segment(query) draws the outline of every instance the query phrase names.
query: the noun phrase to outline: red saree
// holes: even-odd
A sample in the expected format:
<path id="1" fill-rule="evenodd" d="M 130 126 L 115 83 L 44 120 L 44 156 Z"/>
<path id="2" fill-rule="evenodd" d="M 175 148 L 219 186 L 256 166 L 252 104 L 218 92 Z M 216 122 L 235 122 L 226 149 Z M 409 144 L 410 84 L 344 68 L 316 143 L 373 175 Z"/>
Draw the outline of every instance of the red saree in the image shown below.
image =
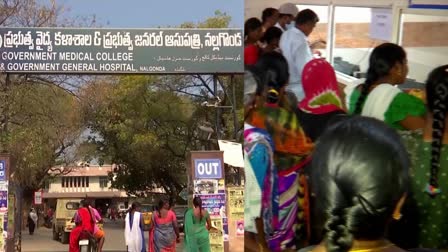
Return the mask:
<path id="1" fill-rule="evenodd" d="M 92 218 L 92 213 L 86 208 L 84 207 L 79 209 L 77 213 L 80 218 L 81 222 L 77 227 L 73 229 L 70 235 L 69 250 L 69 252 L 79 252 L 79 246 L 78 244 L 81 237 L 82 239 L 82 231 L 89 231 L 92 235 L 94 231 L 94 227 L 95 223 Z"/>

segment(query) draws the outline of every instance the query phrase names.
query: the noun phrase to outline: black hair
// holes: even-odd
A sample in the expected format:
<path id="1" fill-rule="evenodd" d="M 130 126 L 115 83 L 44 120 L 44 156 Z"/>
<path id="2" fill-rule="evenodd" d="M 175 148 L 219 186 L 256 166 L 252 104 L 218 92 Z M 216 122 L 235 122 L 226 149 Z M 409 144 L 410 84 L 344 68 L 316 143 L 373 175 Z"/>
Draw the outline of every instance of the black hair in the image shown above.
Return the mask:
<path id="1" fill-rule="evenodd" d="M 406 53 L 402 47 L 398 45 L 391 43 L 385 43 L 376 47 L 372 52 L 369 59 L 369 67 L 367 72 L 367 76 L 364 84 L 362 85 L 361 94 L 359 98 L 356 103 L 354 113 L 356 114 L 360 114 L 362 110 L 362 106 L 372 85 L 380 79 L 389 75 L 391 69 L 398 63 L 404 64 L 406 59 Z"/>
<path id="2" fill-rule="evenodd" d="M 248 36 L 250 32 L 254 31 L 261 27 L 262 25 L 261 21 L 257 18 L 253 17 L 254 18 L 250 18 L 247 20 L 246 21 L 244 25 L 244 37 Z"/>
<path id="3" fill-rule="evenodd" d="M 358 116 L 346 116 L 345 118 L 330 126 L 320 138 L 313 155 L 310 179 L 312 190 L 315 195 L 316 206 L 314 208 L 317 214 L 320 210 L 326 216 L 324 228 L 327 252 L 341 252 L 350 250 L 354 239 L 365 240 L 374 240 L 382 238 L 396 206 L 400 199 L 407 191 L 409 180 L 409 157 L 399 135 L 384 123 L 376 119 Z"/>
<path id="4" fill-rule="evenodd" d="M 199 196 L 195 196 L 193 200 L 193 203 L 194 207 L 199 207 L 200 211 L 200 219 L 202 222 L 202 216 L 203 218 L 202 211 L 202 200 Z"/>
<path id="5" fill-rule="evenodd" d="M 91 206 L 91 203 L 89 199 L 85 199 L 81 201 L 81 205 L 84 207 L 88 207 Z"/>
<path id="6" fill-rule="evenodd" d="M 142 205 L 138 202 L 133 202 L 131 205 L 131 211 L 134 211 Z"/>
<path id="7" fill-rule="evenodd" d="M 426 84 L 427 105 L 429 109 L 433 114 L 432 135 L 431 160 L 430 180 L 429 184 L 438 189 L 438 172 L 440 168 L 440 163 L 441 149 L 445 127 L 446 127 L 445 122 L 446 116 L 448 112 L 448 65 L 444 65 L 433 70 L 429 75 Z"/>
<path id="8" fill-rule="evenodd" d="M 162 208 L 163 208 L 166 203 L 169 203 L 167 204 L 171 205 L 169 202 L 169 200 L 165 198 L 161 198 L 159 201 L 158 206 L 158 210 L 160 218 L 161 216 L 161 212 L 160 212 Z"/>
<path id="9" fill-rule="evenodd" d="M 269 28 L 268 28 L 264 34 L 261 40 L 261 42 L 264 42 L 268 44 L 275 39 L 280 39 L 281 35 L 282 35 L 282 31 L 280 28 L 273 26 Z"/>
<path id="10" fill-rule="evenodd" d="M 257 71 L 261 74 L 260 79 L 263 86 L 268 88 L 267 102 L 272 103 L 277 103 L 279 100 L 279 95 L 280 89 L 284 87 L 288 83 L 289 79 L 289 75 L 288 64 L 285 58 L 281 53 L 275 52 L 269 52 L 262 55 L 259 59 L 255 66 L 259 70 Z"/>
<path id="11" fill-rule="evenodd" d="M 292 17 L 294 16 L 290 14 L 280 13 L 279 16 L 280 19 L 284 17 Z"/>
<path id="12" fill-rule="evenodd" d="M 301 25 L 309 23 L 315 23 L 319 22 L 319 20 L 318 16 L 315 12 L 310 9 L 306 9 L 301 11 L 297 14 L 297 15 L 295 19 L 296 25 Z"/>
<path id="13" fill-rule="evenodd" d="M 267 8 L 262 11 L 262 23 L 264 24 L 267 20 L 267 19 L 271 17 L 277 12 L 278 12 L 278 10 L 274 8 L 270 7 Z"/>

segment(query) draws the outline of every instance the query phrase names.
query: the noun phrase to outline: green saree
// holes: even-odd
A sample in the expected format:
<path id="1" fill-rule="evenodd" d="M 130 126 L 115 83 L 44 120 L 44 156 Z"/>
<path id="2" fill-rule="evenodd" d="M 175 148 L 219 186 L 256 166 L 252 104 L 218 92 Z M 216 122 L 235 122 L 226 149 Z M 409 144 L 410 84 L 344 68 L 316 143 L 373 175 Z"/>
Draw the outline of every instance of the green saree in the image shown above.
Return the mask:
<path id="1" fill-rule="evenodd" d="M 184 220 L 185 224 L 184 230 L 185 228 L 185 251 L 190 252 L 209 252 L 211 251 L 209 235 L 209 232 L 206 227 L 206 221 L 209 216 L 208 212 L 203 216 L 201 220 L 199 218 L 195 217 L 193 213 L 193 209 L 190 209 L 186 212 Z"/>

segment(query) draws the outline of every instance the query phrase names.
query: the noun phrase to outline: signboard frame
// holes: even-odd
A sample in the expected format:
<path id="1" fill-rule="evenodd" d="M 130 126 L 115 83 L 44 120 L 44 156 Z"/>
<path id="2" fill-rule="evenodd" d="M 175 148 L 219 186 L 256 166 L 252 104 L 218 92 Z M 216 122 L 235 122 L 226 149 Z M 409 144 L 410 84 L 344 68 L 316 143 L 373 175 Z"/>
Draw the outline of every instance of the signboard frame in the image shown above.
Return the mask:
<path id="1" fill-rule="evenodd" d="M 448 10 L 448 3 L 447 5 L 443 4 L 418 4 L 414 3 L 414 0 L 409 0 L 409 8 L 418 9 L 435 9 Z"/>
<path id="2" fill-rule="evenodd" d="M 43 203 L 43 192 L 39 190 L 40 191 L 35 191 L 33 197 L 33 205 L 42 205 Z M 36 196 L 40 195 L 40 196 L 39 200 L 38 197 Z"/>
<path id="3" fill-rule="evenodd" d="M 0 66 L 0 71 L 13 74 L 54 74 L 75 75 L 84 74 L 89 75 L 104 74 L 108 75 L 121 74 L 154 74 L 158 75 L 175 74 L 243 74 L 244 69 L 243 56 L 244 35 L 242 29 L 236 28 L 153 28 L 148 29 L 132 28 L 75 28 L 55 27 L 57 28 L 0 27 L 0 60 L 5 64 Z M 81 70 L 64 70 L 63 64 L 83 64 L 87 66 Z M 126 70 L 119 68 L 119 70 L 101 70 L 101 65 L 127 65 Z M 99 53 L 121 54 L 121 58 L 98 58 L 93 55 Z M 2 56 L 6 53 L 28 53 L 24 56 L 16 54 L 10 57 Z M 124 61 L 125 52 L 134 56 Z M 19 64 L 16 68 L 9 64 Z M 36 65 L 40 63 L 50 65 Z M 33 70 L 38 66 L 39 70 Z M 35 55 L 46 52 L 39 56 Z M 65 38 L 71 36 L 69 40 Z M 53 43 L 57 40 L 57 44 Z"/>

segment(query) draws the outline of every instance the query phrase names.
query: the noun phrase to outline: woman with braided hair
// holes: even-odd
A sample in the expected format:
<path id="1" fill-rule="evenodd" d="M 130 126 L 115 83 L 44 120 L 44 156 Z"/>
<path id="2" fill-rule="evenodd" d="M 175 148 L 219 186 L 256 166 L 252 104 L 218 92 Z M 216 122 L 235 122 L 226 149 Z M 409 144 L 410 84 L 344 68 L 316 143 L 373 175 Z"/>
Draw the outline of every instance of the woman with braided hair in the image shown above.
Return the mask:
<path id="1" fill-rule="evenodd" d="M 369 66 L 366 79 L 364 84 L 360 86 L 348 86 L 345 88 L 347 107 L 350 113 L 373 117 L 382 121 L 394 128 L 400 130 L 411 130 L 423 128 L 424 124 L 424 117 L 426 110 L 424 103 L 416 97 L 406 93 L 394 86 L 404 83 L 408 72 L 408 68 L 406 54 L 403 48 L 398 45 L 390 43 L 385 43 L 376 47 L 371 54 L 369 61 Z"/>
<path id="2" fill-rule="evenodd" d="M 385 238 L 388 223 L 393 219 L 399 219 L 401 209 L 406 197 L 409 180 L 409 160 L 408 155 L 399 135 L 392 129 L 377 119 L 357 116 L 347 116 L 329 127 L 324 134 L 320 137 L 313 155 L 311 167 L 311 191 L 316 195 L 316 204 L 313 209 L 323 216 L 325 225 L 321 228 L 325 238 L 322 243 L 314 248 L 314 252 L 377 251 L 386 251 L 390 252 L 403 251 Z"/>
<path id="3" fill-rule="evenodd" d="M 214 227 L 212 227 L 211 222 L 210 216 L 207 210 L 203 209 L 202 204 L 202 200 L 199 196 L 195 196 L 193 200 L 193 204 L 194 208 L 187 210 L 184 217 L 185 227 L 184 226 L 185 238 L 185 250 L 188 252 L 211 252 L 209 233 L 211 231 L 217 232 L 218 230 Z"/>
<path id="4" fill-rule="evenodd" d="M 418 222 L 419 227 L 415 230 L 418 234 L 418 246 L 421 247 L 441 249 L 448 249 L 448 185 L 447 181 L 448 177 L 448 65 L 444 65 L 433 70 L 430 74 L 426 83 L 426 90 L 428 113 L 424 129 L 419 131 L 401 133 L 412 158 L 412 185 L 413 197 L 416 204 L 417 218 L 414 219 Z"/>

